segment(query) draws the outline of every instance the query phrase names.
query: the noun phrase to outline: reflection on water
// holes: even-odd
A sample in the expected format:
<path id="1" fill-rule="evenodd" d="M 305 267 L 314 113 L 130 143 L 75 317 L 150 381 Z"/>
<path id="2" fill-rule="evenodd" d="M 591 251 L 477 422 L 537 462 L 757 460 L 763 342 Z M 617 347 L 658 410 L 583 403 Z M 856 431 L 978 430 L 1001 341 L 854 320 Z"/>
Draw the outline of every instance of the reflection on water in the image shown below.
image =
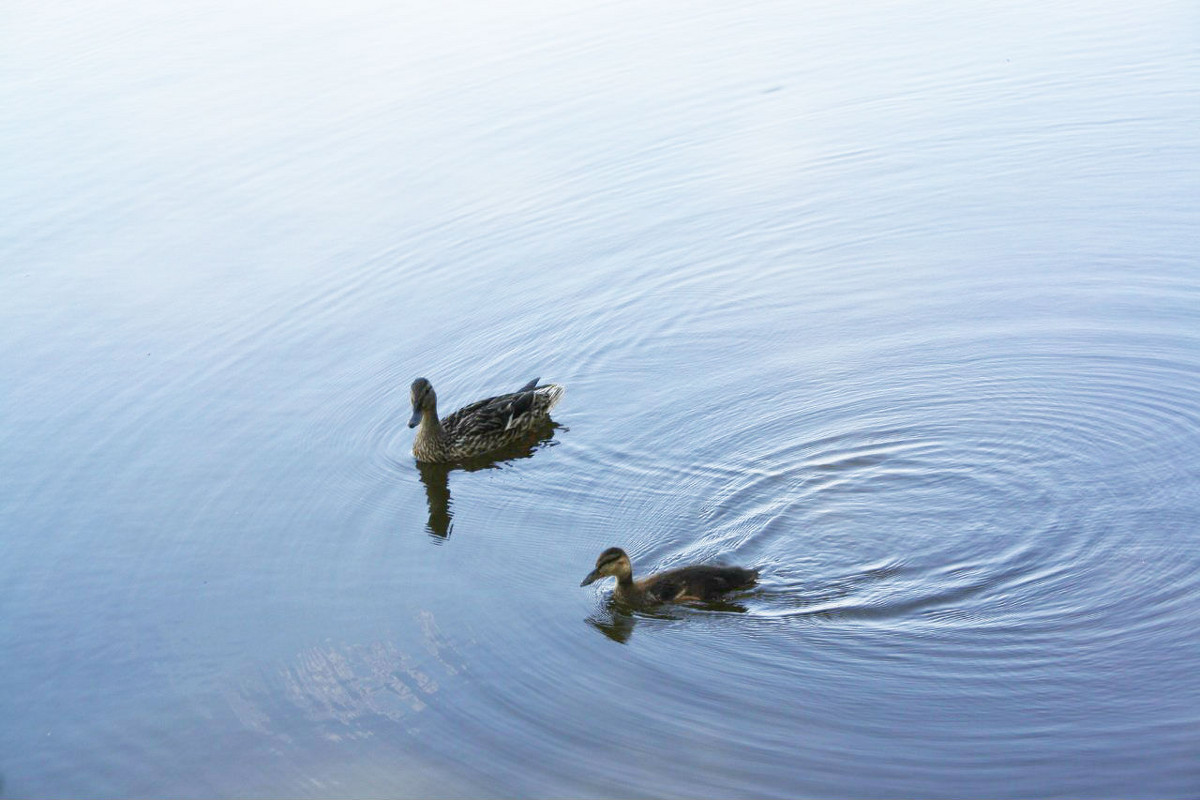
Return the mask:
<path id="1" fill-rule="evenodd" d="M 589 616 L 584 621 L 613 641 L 623 644 L 627 643 L 635 626 L 635 618 L 630 614 L 622 614 L 618 613 L 598 616 Z"/>
<path id="2" fill-rule="evenodd" d="M 449 474 L 453 467 L 446 464 L 416 462 L 421 481 L 424 486 L 428 508 L 428 517 L 426 525 L 427 532 L 436 539 L 443 539 L 449 536 L 452 531 L 451 497 L 449 487 Z"/>
<path id="3" fill-rule="evenodd" d="M 454 471 L 472 472 L 482 470 L 500 468 L 516 460 L 530 458 L 540 449 L 551 447 L 558 443 L 554 441 L 556 432 L 570 430 L 551 420 L 545 422 L 534 429 L 521 441 L 515 442 L 486 456 L 452 463 L 439 463 L 415 462 L 421 481 L 424 486 L 428 508 L 426 531 L 436 542 L 448 538 L 453 529 L 452 501 L 449 486 L 450 473 Z"/>
<path id="4" fill-rule="evenodd" d="M 413 632 L 403 648 L 393 640 L 379 639 L 358 643 L 326 642 L 308 648 L 222 690 L 224 702 L 237 725 L 267 741 L 267 752 L 246 753 L 270 764 L 272 752 L 337 745 L 347 748 L 341 751 L 342 766 L 307 761 L 289 765 L 300 784 L 311 783 L 320 795 L 417 797 L 440 793 L 449 780 L 430 763 L 437 757 L 425 739 L 425 718 L 436 711 L 431 704 L 464 673 L 462 657 L 439 629 L 431 611 L 405 617 Z M 371 754 L 365 763 L 358 754 Z"/>
<path id="5" fill-rule="evenodd" d="M 635 608 L 616 599 L 610 595 L 605 598 L 603 607 L 585 618 L 586 623 L 613 641 L 623 644 L 628 642 L 639 622 L 648 620 L 671 621 L 686 621 L 690 615 L 711 614 L 715 615 L 728 614 L 734 615 L 748 613 L 749 607 L 729 600 L 699 604 L 695 603 L 675 608 L 667 607 L 649 609 L 645 608 Z"/>
<path id="6" fill-rule="evenodd" d="M 433 695 L 439 691 L 439 676 L 448 680 L 459 673 L 461 658 L 439 629 L 432 613 L 425 610 L 415 615 L 420 635 L 414 639 L 421 652 L 405 652 L 391 641 L 376 641 L 361 645 L 339 646 L 326 644 L 309 649 L 281 668 L 280 677 L 288 700 L 308 718 L 320 724 L 336 723 L 353 728 L 376 717 L 396 722 L 407 720 L 411 715 L 425 710 Z M 243 692 L 242 699 L 249 700 L 252 694 Z M 273 697 L 267 691 L 262 697 L 270 701 Z"/>

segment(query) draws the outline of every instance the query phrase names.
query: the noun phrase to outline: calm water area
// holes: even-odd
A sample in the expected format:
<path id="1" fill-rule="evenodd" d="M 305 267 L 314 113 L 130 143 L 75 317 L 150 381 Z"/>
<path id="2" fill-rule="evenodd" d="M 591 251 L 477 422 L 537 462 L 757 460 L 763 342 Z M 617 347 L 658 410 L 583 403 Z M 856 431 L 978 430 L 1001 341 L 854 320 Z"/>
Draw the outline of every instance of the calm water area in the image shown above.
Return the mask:
<path id="1" fill-rule="evenodd" d="M 604 2 L 452 3 L 12 0 L 0 15 L 0 795 L 20 797 L 1197 797 L 1200 792 L 1200 5 L 1163 2 Z M 538 377 L 567 387 L 551 426 L 531 448 L 469 469 L 418 466 L 411 454 L 409 383 L 430 378 L 446 412 Z M 625 547 L 639 574 L 701 561 L 761 567 L 761 585 L 729 606 L 628 612 L 611 604 L 612 581 L 579 587 L 601 550 Z"/>

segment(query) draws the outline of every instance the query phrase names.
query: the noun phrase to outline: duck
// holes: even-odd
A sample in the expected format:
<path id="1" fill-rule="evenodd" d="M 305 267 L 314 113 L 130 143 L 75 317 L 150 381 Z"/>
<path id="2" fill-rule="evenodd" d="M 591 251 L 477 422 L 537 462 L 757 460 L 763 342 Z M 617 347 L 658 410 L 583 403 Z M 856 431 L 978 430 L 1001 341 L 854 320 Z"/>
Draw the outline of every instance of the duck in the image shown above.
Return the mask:
<path id="1" fill-rule="evenodd" d="M 609 547 L 598 557 L 595 569 L 584 578 L 580 586 L 586 586 L 602 578 L 610 576 L 617 578 L 614 599 L 632 605 L 653 605 L 665 603 L 712 603 L 720 601 L 725 594 L 754 586 L 759 576 L 759 570 L 733 566 L 709 565 L 689 565 L 653 575 L 637 581 L 633 579 L 631 562 L 625 551 L 618 547 Z"/>
<path id="2" fill-rule="evenodd" d="M 533 379 L 516 391 L 484 399 L 466 406 L 439 420 L 437 410 L 437 396 L 429 380 L 422 377 L 412 381 L 410 396 L 413 411 L 407 427 L 412 428 L 420 427 L 414 439 L 412 451 L 418 462 L 439 463 L 459 461 L 488 454 L 525 439 L 527 434 L 550 421 L 549 412 L 563 396 L 564 387 L 551 383 L 539 385 L 539 378 Z"/>

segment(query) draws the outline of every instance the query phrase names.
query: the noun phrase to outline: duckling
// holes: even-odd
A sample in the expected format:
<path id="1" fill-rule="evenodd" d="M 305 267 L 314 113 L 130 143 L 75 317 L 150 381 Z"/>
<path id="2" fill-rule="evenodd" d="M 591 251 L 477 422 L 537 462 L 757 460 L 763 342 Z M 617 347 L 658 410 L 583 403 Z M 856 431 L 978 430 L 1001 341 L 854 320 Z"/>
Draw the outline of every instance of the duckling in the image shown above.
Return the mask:
<path id="1" fill-rule="evenodd" d="M 631 561 L 621 548 L 611 546 L 598 557 L 595 568 L 579 585 L 586 586 L 603 577 L 614 576 L 617 580 L 614 596 L 617 600 L 634 605 L 666 603 L 712 603 L 720 600 L 725 593 L 752 587 L 760 574 L 758 570 L 732 566 L 704 565 L 691 565 L 663 572 L 637 581 L 633 581 Z"/>
<path id="2" fill-rule="evenodd" d="M 549 421 L 549 412 L 563 396 L 564 387 L 554 384 L 538 385 L 537 377 L 514 392 L 485 399 L 466 406 L 439 421 L 437 414 L 437 397 L 430 382 L 423 377 L 412 382 L 410 395 L 413 411 L 409 424 L 410 429 L 421 425 L 414 439 L 413 452 L 418 461 L 435 463 L 457 461 L 487 454 L 524 439 L 530 431 Z"/>

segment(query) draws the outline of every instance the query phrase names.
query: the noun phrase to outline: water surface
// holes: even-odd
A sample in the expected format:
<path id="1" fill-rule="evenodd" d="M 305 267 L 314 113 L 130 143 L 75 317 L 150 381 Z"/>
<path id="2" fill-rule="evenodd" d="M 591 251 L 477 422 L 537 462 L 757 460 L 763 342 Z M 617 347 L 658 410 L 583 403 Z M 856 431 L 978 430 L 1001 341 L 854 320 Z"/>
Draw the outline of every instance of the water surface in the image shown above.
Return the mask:
<path id="1" fill-rule="evenodd" d="M 85 3 L 10 3 L 0 27 L 0 207 L 0 721 L 1 791 L 12 796 L 803 796 L 1184 797 L 1200 792 L 1200 283 L 1197 13 L 1190 3 L 1112 4 L 792 4 L 462 4 L 437 10 L 363 0 L 326 5 Z M 444 411 L 539 377 L 568 387 L 552 428 L 511 458 L 466 469 L 419 468 L 412 460 L 407 385 L 420 374 L 434 381 Z M 706 560 L 760 566 L 763 584 L 732 608 L 625 615 L 580 580 L 607 546 L 624 546 L 640 572 Z"/>

